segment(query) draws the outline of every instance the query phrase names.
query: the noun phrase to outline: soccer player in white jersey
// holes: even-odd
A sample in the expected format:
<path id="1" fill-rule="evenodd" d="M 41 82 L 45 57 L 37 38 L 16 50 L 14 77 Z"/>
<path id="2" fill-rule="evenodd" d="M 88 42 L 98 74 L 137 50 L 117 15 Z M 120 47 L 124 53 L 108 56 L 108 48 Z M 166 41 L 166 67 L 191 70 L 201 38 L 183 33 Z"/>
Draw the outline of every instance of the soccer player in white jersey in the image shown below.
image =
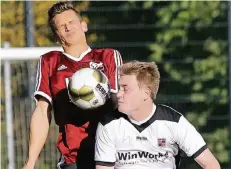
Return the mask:
<path id="1" fill-rule="evenodd" d="M 179 167 L 179 152 L 184 151 L 188 157 L 192 157 L 203 169 L 220 169 L 220 166 L 217 160 L 207 147 L 205 142 L 202 137 L 192 125 L 188 122 L 184 116 L 170 107 L 163 105 L 155 105 L 154 101 L 156 97 L 159 86 L 160 76 L 157 66 L 155 63 L 132 61 L 121 66 L 119 72 L 120 76 L 119 83 L 119 92 L 117 93 L 118 103 L 118 110 L 105 116 L 98 125 L 96 138 L 95 153 L 96 169 L 175 169 Z"/>

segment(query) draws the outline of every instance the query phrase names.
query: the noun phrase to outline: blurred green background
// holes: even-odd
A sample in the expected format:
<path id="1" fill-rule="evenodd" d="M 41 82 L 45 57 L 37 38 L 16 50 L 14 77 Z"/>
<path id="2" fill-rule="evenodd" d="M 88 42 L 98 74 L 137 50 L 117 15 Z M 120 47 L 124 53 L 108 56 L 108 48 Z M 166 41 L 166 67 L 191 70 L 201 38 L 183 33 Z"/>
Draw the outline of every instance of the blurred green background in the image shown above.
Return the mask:
<path id="1" fill-rule="evenodd" d="M 229 81 L 228 76 L 228 1 L 222 1 L 120 1 L 87 1 L 81 2 L 74 2 L 77 9 L 79 9 L 84 19 L 88 23 L 89 29 L 87 37 L 90 47 L 95 48 L 114 48 L 120 51 L 124 61 L 134 60 L 154 61 L 158 64 L 161 75 L 161 80 L 157 102 L 169 105 L 186 116 L 190 122 L 194 125 L 203 136 L 211 150 L 220 162 L 222 167 L 227 169 L 230 162 L 230 146 L 228 85 Z M 25 107 L 34 101 L 28 94 L 28 67 L 25 61 L 12 61 L 12 85 L 14 121 L 15 153 L 15 167 L 18 169 L 22 167 L 27 155 L 29 124 L 32 109 Z M 25 16 L 25 1 L 3 1 L 1 4 L 1 48 L 6 40 L 13 47 L 26 47 Z M 47 24 L 47 9 L 57 1 L 33 1 L 34 34 L 35 46 L 39 47 L 58 46 L 59 44 L 54 43 L 52 36 Z M 55 168 L 59 155 L 56 149 L 57 130 L 56 126 L 52 124 L 49 137 L 37 164 L 37 168 L 42 169 L 46 169 Z M 7 168 L 7 150 L 4 93 L 4 86 L 1 85 L 1 168 Z M 193 169 L 201 168 L 190 158 L 184 160 L 182 164 L 182 168 Z M 1 84 L 4 83 L 4 77 L 1 73 Z M 1 69 L 3 73 L 3 62 L 1 62 Z"/>

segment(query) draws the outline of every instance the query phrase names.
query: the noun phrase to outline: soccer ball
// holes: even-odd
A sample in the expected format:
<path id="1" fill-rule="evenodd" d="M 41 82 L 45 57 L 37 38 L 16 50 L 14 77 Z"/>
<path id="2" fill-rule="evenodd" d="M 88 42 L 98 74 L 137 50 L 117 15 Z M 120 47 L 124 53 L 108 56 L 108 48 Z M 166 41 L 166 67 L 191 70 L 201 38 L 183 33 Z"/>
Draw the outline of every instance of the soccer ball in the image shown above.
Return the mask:
<path id="1" fill-rule="evenodd" d="M 70 100 L 78 107 L 82 109 L 93 109 L 102 106 L 110 96 L 110 86 L 109 81 L 107 77 L 104 73 L 99 70 L 90 68 L 82 68 L 74 73 L 70 79 L 68 86 L 68 92 Z"/>

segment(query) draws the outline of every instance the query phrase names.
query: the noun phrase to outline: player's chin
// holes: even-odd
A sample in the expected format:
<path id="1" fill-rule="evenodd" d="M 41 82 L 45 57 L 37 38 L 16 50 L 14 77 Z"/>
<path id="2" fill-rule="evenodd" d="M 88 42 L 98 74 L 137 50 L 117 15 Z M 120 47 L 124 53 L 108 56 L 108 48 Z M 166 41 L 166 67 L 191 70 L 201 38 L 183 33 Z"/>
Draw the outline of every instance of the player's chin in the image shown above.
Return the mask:
<path id="1" fill-rule="evenodd" d="M 118 103 L 118 110 L 123 113 L 126 112 L 127 112 L 126 105 L 125 107 L 122 103 Z"/>

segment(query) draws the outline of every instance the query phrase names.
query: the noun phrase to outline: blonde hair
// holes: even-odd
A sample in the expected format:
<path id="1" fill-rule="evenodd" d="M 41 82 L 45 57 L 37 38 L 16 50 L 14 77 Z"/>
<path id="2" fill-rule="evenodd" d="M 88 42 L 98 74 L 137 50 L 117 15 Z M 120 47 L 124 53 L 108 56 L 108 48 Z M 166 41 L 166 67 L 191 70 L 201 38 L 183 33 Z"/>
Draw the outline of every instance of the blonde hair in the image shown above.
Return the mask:
<path id="1" fill-rule="evenodd" d="M 125 63 L 119 68 L 119 72 L 120 76 L 127 75 L 135 75 L 137 79 L 138 83 L 140 87 L 146 86 L 147 87 L 151 90 L 151 95 L 152 99 L 156 99 L 156 96 L 158 91 L 160 79 L 160 73 L 159 73 L 157 65 L 156 66 L 155 62 L 146 62 L 132 61 L 130 62 Z"/>

